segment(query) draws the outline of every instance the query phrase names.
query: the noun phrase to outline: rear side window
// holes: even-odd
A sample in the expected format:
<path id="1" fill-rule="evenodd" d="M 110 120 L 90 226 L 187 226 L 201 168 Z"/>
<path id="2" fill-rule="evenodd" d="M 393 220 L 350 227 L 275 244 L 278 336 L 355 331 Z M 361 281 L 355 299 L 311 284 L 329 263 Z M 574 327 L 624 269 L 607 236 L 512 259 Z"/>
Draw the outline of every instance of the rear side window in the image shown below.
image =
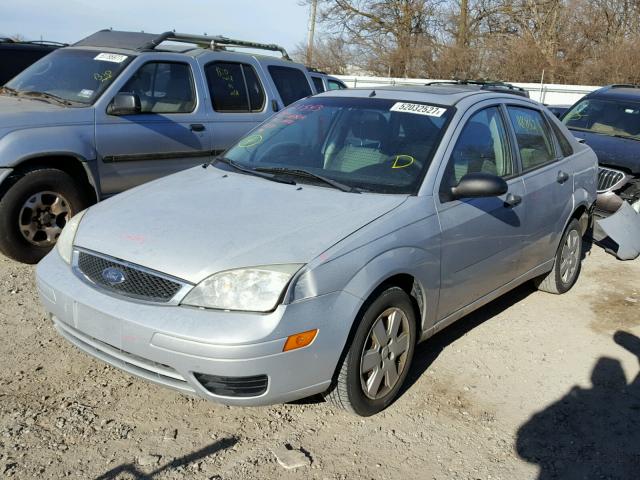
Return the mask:
<path id="1" fill-rule="evenodd" d="M 286 106 L 302 98 L 304 98 L 312 94 L 311 89 L 306 77 L 302 71 L 294 68 L 277 66 L 269 66 L 268 69 L 280 96 L 285 106 Z"/>
<path id="2" fill-rule="evenodd" d="M 156 113 L 160 114 L 181 113 L 189 113 L 194 110 L 196 101 L 194 87 L 190 68 L 187 64 L 172 62 L 150 62 L 143 65 L 129 80 L 120 91 L 133 93 L 139 96 L 141 103 L 141 113 Z"/>
<path id="3" fill-rule="evenodd" d="M 508 106 L 507 108 L 512 125 L 514 129 L 523 166 L 524 171 L 531 170 L 551 162 L 555 160 L 555 155 L 553 143 L 547 124 L 540 111 L 522 107 Z"/>
<path id="4" fill-rule="evenodd" d="M 322 79 L 323 78 L 313 76 L 312 79 L 317 93 L 320 93 L 325 91 L 324 86 Z"/>
<path id="5" fill-rule="evenodd" d="M 340 82 L 333 80 L 328 80 L 328 84 L 329 90 L 336 90 L 347 89 L 346 85 L 341 82 Z"/>
<path id="6" fill-rule="evenodd" d="M 553 120 L 548 120 L 556 137 L 560 146 L 561 151 L 563 157 L 571 156 L 574 152 L 573 153 L 573 148 L 563 133 Z"/>
<path id="7" fill-rule="evenodd" d="M 228 62 L 212 62 L 205 67 L 205 72 L 214 110 L 220 112 L 254 112 L 263 110 L 265 100 L 264 91 L 255 71 L 251 65 Z"/>

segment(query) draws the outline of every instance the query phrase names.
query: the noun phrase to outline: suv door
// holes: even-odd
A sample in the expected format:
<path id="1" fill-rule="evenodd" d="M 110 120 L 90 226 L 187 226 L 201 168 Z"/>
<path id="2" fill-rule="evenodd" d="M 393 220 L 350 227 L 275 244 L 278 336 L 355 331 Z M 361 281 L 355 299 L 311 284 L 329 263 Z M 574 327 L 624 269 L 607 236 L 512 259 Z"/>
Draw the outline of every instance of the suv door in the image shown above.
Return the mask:
<path id="1" fill-rule="evenodd" d="M 212 109 L 211 118 L 211 134 L 213 155 L 219 155 L 231 146 L 246 133 L 270 117 L 273 113 L 269 100 L 272 96 L 268 94 L 261 80 L 251 59 L 246 57 L 246 61 L 238 61 L 226 58 L 218 60 L 208 61 L 204 66 L 204 70 Z"/>
<path id="2" fill-rule="evenodd" d="M 208 160 L 210 156 L 210 140 L 206 130 L 207 117 L 204 102 L 200 101 L 198 92 L 201 88 L 201 79 L 194 68 L 195 64 L 192 59 L 181 56 L 180 60 L 158 59 L 143 61 L 130 67 L 134 73 L 117 89 L 113 88 L 111 94 L 103 96 L 109 103 L 117 92 L 135 93 L 141 100 L 141 111 L 137 114 L 117 116 L 108 114 L 105 104 L 96 107 L 96 147 L 99 160 L 102 193 L 107 196 L 162 176 L 170 174 Z"/>
<path id="3" fill-rule="evenodd" d="M 436 205 L 441 227 L 441 285 L 438 315 L 439 321 L 516 278 L 521 254 L 525 212 L 523 203 L 518 202 L 524 194 L 524 184 L 519 174 L 503 108 L 499 105 L 490 104 L 468 113 L 458 130 L 458 137 L 448 155 L 448 161 L 439 182 L 440 190 L 436 195 Z M 509 188 L 508 193 L 499 197 L 448 200 L 448 194 L 464 175 L 476 172 L 485 172 L 500 176 L 506 180 Z"/>
<path id="4" fill-rule="evenodd" d="M 562 159 L 562 151 L 557 145 L 546 118 L 541 111 L 530 105 L 507 105 L 507 110 L 522 169 L 525 192 L 523 203 L 526 207 L 527 222 L 520 269 L 524 273 L 539 266 L 554 257 L 559 239 L 563 232 L 564 226 L 571 213 L 573 202 L 573 185 L 572 170 L 566 158 Z"/>

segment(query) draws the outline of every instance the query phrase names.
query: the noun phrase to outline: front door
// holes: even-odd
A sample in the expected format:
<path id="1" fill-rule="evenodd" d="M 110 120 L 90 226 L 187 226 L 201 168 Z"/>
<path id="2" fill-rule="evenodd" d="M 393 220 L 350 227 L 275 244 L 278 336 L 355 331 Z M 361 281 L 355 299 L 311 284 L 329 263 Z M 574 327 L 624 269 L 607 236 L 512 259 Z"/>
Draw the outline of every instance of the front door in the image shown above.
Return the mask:
<path id="1" fill-rule="evenodd" d="M 139 114 L 119 116 L 110 115 L 103 111 L 96 111 L 96 145 L 99 161 L 102 194 L 108 196 L 156 178 L 170 174 L 206 161 L 210 158 L 210 136 L 207 130 L 207 115 L 204 102 L 198 100 L 192 65 L 184 61 L 153 61 L 142 64 L 120 90 L 120 92 L 135 93 L 141 100 L 141 110 Z"/>
<path id="2" fill-rule="evenodd" d="M 441 181 L 440 196 L 436 202 L 441 228 L 441 287 L 438 311 L 438 321 L 444 318 L 513 280 L 517 275 L 523 239 L 524 223 L 524 206 L 521 201 L 524 195 L 524 184 L 518 174 L 502 108 L 496 105 L 481 109 L 470 116 L 458 136 Z M 499 197 L 448 200 L 445 194 L 467 174 L 478 172 L 490 173 L 504 178 L 508 185 L 508 193 Z"/>

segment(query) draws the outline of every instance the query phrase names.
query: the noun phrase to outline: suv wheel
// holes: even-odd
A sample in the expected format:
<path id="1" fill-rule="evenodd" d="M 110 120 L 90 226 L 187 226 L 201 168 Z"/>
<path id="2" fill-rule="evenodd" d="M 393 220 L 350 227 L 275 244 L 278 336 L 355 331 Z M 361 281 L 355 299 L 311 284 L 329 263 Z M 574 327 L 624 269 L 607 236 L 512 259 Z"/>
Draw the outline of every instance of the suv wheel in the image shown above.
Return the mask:
<path id="1" fill-rule="evenodd" d="M 65 172 L 55 169 L 37 169 L 26 173 L 12 185 L 0 200 L 0 252 L 13 259 L 25 263 L 36 263 L 53 248 L 66 222 L 74 215 L 86 207 L 87 200 L 72 178 Z"/>
<path id="2" fill-rule="evenodd" d="M 410 298 L 401 288 L 393 287 L 382 292 L 361 314 L 355 334 L 338 372 L 336 383 L 325 396 L 334 405 L 361 416 L 370 416 L 384 409 L 395 399 L 407 376 L 413 356 L 416 342 L 416 320 L 413 306 Z"/>
<path id="3" fill-rule="evenodd" d="M 536 285 L 538 289 L 549 293 L 558 294 L 564 293 L 571 289 L 576 282 L 580 273 L 583 247 L 583 241 L 581 231 L 580 223 L 574 219 L 568 225 L 559 245 L 552 270 L 547 274 L 535 280 Z"/>

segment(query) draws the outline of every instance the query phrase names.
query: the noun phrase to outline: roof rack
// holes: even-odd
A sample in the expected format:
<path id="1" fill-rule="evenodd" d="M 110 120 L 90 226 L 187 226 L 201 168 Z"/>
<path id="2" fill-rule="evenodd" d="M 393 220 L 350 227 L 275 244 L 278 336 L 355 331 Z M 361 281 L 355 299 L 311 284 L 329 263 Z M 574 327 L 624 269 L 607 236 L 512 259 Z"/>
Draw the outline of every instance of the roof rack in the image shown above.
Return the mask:
<path id="1" fill-rule="evenodd" d="M 78 46 L 92 46 L 118 48 L 140 51 L 154 50 L 162 43 L 166 41 L 195 44 L 200 47 L 215 50 L 225 50 L 229 48 L 246 48 L 281 52 L 283 59 L 291 60 L 284 47 L 274 44 L 266 44 L 229 38 L 222 36 L 194 35 L 169 31 L 159 34 L 152 34 L 141 32 L 128 32 L 111 30 L 107 29 L 99 31 L 74 44 Z"/>
<path id="2" fill-rule="evenodd" d="M 0 43 L 28 44 L 31 45 L 54 46 L 63 47 L 69 44 L 59 42 L 40 40 L 27 41 L 19 40 L 15 40 L 11 38 L 7 37 L 0 37 Z"/>
<path id="3" fill-rule="evenodd" d="M 328 75 L 328 73 L 317 68 L 313 67 L 306 66 L 307 70 L 310 72 L 324 75 Z"/>
<path id="4" fill-rule="evenodd" d="M 498 81 L 468 80 L 444 80 L 442 81 L 438 81 L 430 82 L 424 85 L 430 86 L 437 85 L 475 85 L 480 86 L 480 88 L 484 90 L 501 91 L 505 91 L 521 96 L 529 97 L 527 90 L 523 88 L 509 83 Z"/>
<path id="5" fill-rule="evenodd" d="M 619 88 L 640 88 L 640 85 L 636 84 L 614 84 L 607 86 L 612 89 Z"/>

